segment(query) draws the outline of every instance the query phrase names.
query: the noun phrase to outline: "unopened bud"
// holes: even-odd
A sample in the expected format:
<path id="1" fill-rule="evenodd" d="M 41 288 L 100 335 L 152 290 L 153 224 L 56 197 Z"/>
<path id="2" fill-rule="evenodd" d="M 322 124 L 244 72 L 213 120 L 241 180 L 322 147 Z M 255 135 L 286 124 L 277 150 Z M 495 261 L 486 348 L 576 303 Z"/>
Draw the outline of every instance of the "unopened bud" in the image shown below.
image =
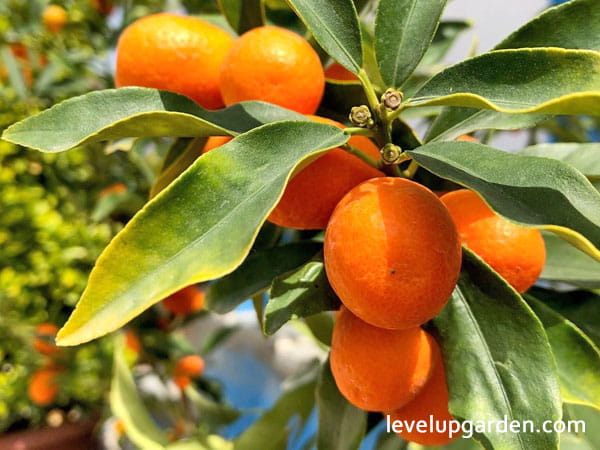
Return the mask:
<path id="1" fill-rule="evenodd" d="M 393 164 L 397 164 L 401 159 L 402 154 L 402 150 L 400 147 L 390 143 L 387 143 L 380 151 L 384 163 L 389 165 Z"/>
<path id="2" fill-rule="evenodd" d="M 382 104 L 387 108 L 393 111 L 396 110 L 400 107 L 403 100 L 403 93 L 393 89 L 389 89 L 382 95 L 381 100 Z"/>
<path id="3" fill-rule="evenodd" d="M 369 128 L 373 126 L 373 122 L 371 112 L 369 108 L 365 104 L 360 106 L 356 106 L 351 109 L 351 112 L 349 117 L 351 122 L 355 125 L 359 127 L 365 128 Z"/>

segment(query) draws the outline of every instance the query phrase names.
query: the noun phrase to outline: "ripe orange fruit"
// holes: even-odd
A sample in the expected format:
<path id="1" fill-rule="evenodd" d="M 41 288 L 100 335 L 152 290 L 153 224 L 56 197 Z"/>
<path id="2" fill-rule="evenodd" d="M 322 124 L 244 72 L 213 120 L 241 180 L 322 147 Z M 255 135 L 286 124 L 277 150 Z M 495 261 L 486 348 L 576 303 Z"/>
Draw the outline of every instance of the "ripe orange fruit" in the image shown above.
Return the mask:
<path id="1" fill-rule="evenodd" d="M 457 190 L 444 195 L 441 199 L 450 213 L 456 225 L 463 243 L 485 261 L 520 293 L 524 292 L 532 286 L 538 279 L 544 266 L 546 255 L 544 241 L 539 230 L 519 226 L 508 221 L 494 213 L 477 194 L 469 190 Z"/>
<path id="2" fill-rule="evenodd" d="M 413 399 L 426 383 L 432 374 L 435 352 L 439 351 L 435 342 L 428 334 L 418 327 L 401 330 L 388 330 L 372 326 L 356 317 L 347 308 L 343 308 L 334 326 L 330 357 L 331 369 L 338 388 L 348 401 L 359 408 L 371 411 L 395 410 Z"/>
<path id="3" fill-rule="evenodd" d="M 331 150 L 314 161 L 297 173 L 289 182 L 281 199 L 269 217 L 269 221 L 281 226 L 298 229 L 325 229 L 335 207 L 346 193 L 363 181 L 377 177 L 383 177 L 384 174 L 363 161 L 340 148 Z M 372 158 L 380 159 L 379 149 L 371 140 L 362 136 L 354 136 L 349 139 L 349 144 L 361 150 Z M 345 128 L 342 124 L 326 118 L 315 116 L 309 116 L 315 121 L 335 126 L 339 128 Z"/>
<path id="4" fill-rule="evenodd" d="M 337 206 L 329 222 L 325 237 L 324 251 L 326 272 L 331 285 L 346 307 L 364 321 L 383 328 L 398 329 L 415 327 L 429 320 L 439 313 L 449 298 L 457 282 L 461 263 L 461 248 L 456 228 L 447 210 L 438 198 L 426 187 L 406 179 L 383 177 L 366 181 L 350 191 Z"/>
<path id="5" fill-rule="evenodd" d="M 198 311 L 202 309 L 204 305 L 205 293 L 197 288 L 197 287 L 193 285 L 184 288 L 176 292 L 163 300 L 162 304 L 168 311 L 175 315 L 184 316 Z"/>
<path id="6" fill-rule="evenodd" d="M 391 421 L 400 421 L 404 423 L 423 421 L 430 422 L 430 414 L 434 420 L 439 422 L 434 429 L 421 433 L 415 427 L 410 431 L 404 430 L 398 433 L 403 439 L 423 445 L 433 446 L 444 445 L 457 438 L 461 434 L 454 434 L 450 437 L 450 422 L 454 420 L 448 409 L 449 396 L 447 386 L 443 361 L 439 350 L 435 357 L 436 361 L 431 378 L 415 398 L 398 410 L 389 413 Z"/>
<path id="7" fill-rule="evenodd" d="M 340 64 L 336 62 L 332 64 L 326 68 L 324 73 L 326 79 L 329 79 L 339 81 L 357 81 L 358 77 L 353 73 L 348 70 Z"/>
<path id="8" fill-rule="evenodd" d="M 198 376 L 204 371 L 205 364 L 203 358 L 197 355 L 189 355 L 179 359 L 175 366 L 175 375 L 184 375 L 193 377 Z"/>
<path id="9" fill-rule="evenodd" d="M 185 390 L 191 383 L 191 379 L 188 376 L 184 375 L 176 375 L 173 377 L 173 381 L 181 390 Z"/>
<path id="10" fill-rule="evenodd" d="M 140 86 L 167 90 L 188 96 L 204 107 L 211 109 L 223 107 L 219 86 L 219 71 L 224 58 L 233 43 L 233 38 L 220 28 L 198 18 L 178 16 L 172 14 L 163 13 L 146 16 L 129 25 L 120 36 L 117 47 L 116 86 Z"/>
<path id="11" fill-rule="evenodd" d="M 51 4 L 51 5 L 46 6 L 42 14 L 42 21 L 45 27 L 51 32 L 56 33 L 61 31 L 68 20 L 68 16 L 66 11 L 60 6 Z"/>
<path id="12" fill-rule="evenodd" d="M 466 134 L 456 138 L 456 141 L 464 141 L 478 143 L 479 141 L 479 140 L 472 136 Z"/>
<path id="13" fill-rule="evenodd" d="M 312 47 L 302 37 L 286 29 L 270 26 L 265 26 L 252 29 L 241 36 L 235 43 L 224 60 L 221 71 L 221 92 L 226 105 L 248 100 L 259 100 L 268 102 L 306 114 L 312 114 L 317 110 L 324 92 L 324 74 L 319 57 Z"/>
<path id="14" fill-rule="evenodd" d="M 46 406 L 52 403 L 58 394 L 59 390 L 59 386 L 56 380 L 57 376 L 60 372 L 60 369 L 53 367 L 47 367 L 38 370 L 33 373 L 29 381 L 28 390 L 28 396 L 34 403 L 40 406 Z"/>
<path id="15" fill-rule="evenodd" d="M 58 327 L 51 323 L 41 323 L 36 328 L 36 338 L 34 338 L 33 343 L 35 350 L 41 354 L 48 355 L 52 355 L 60 352 L 60 349 L 55 345 L 53 341 L 58 331 Z"/>

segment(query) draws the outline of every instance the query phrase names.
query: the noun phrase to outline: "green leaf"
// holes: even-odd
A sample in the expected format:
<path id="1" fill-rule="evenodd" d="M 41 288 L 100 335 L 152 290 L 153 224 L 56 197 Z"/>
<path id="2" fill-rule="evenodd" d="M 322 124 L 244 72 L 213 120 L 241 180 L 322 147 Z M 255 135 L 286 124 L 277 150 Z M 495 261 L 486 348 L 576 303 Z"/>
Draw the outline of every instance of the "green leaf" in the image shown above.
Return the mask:
<path id="1" fill-rule="evenodd" d="M 545 329 L 557 364 L 562 398 L 564 402 L 586 405 L 600 410 L 600 352 L 590 339 L 578 328 L 564 317 L 557 313 L 540 301 L 531 296 L 526 296 L 531 307 L 541 321 Z"/>
<path id="2" fill-rule="evenodd" d="M 440 23 L 438 28 L 430 45 L 420 63 L 420 67 L 425 67 L 440 63 L 441 61 L 446 55 L 463 31 L 468 29 L 473 25 L 468 21 L 445 21 Z"/>
<path id="3" fill-rule="evenodd" d="M 496 49 L 532 47 L 557 47 L 575 49 L 585 49 L 600 50 L 600 11 L 597 0 L 574 0 L 547 10 L 512 34 L 498 45 Z"/>
<path id="4" fill-rule="evenodd" d="M 329 359 L 323 363 L 317 383 L 316 392 L 316 398 L 319 423 L 318 427 L 317 448 L 321 450 L 349 450 L 358 449 L 365 433 L 367 420 L 367 413 L 349 403 L 339 391 L 337 387 L 330 368 Z"/>
<path id="5" fill-rule="evenodd" d="M 123 421 L 128 438 L 140 448 L 151 450 L 163 450 L 169 441 L 167 435 L 157 426 L 148 412 L 138 394 L 134 380 L 125 360 L 122 339 L 119 339 L 120 343 L 114 351 L 113 374 L 110 393 L 110 405 L 114 415 Z"/>
<path id="6" fill-rule="evenodd" d="M 423 57 L 433 39 L 439 24 L 441 16 L 446 4 L 446 0 L 430 0 L 426 2 L 415 0 L 381 0 L 378 6 L 375 25 L 375 50 L 381 75 L 386 84 L 390 87 L 399 87 L 412 73 Z"/>
<path id="7" fill-rule="evenodd" d="M 218 4 L 220 9 L 235 32 L 240 35 L 253 28 L 265 25 L 265 13 L 261 0 L 218 0 Z"/>
<path id="8" fill-rule="evenodd" d="M 218 313 L 223 314 L 235 309 L 239 304 L 268 288 L 275 277 L 300 267 L 318 253 L 322 247 L 320 243 L 309 241 L 303 241 L 279 246 L 251 253 L 248 257 L 235 271 L 211 284 L 207 291 L 205 302 L 207 308 Z"/>
<path id="9" fill-rule="evenodd" d="M 270 297 L 265 309 L 264 330 L 266 334 L 273 334 L 287 322 L 292 319 L 310 316 L 325 311 L 337 310 L 340 306 L 340 301 L 329 284 L 322 260 L 316 260 L 308 263 L 292 273 L 274 278 L 270 293 Z"/>
<path id="10" fill-rule="evenodd" d="M 546 10 L 539 16 L 526 24 L 498 45 L 496 49 L 535 47 L 556 47 L 576 49 L 600 50 L 600 20 L 598 20 L 598 5 L 596 0 L 574 0 Z M 446 140 L 451 140 L 463 134 L 479 129 L 518 129 L 532 127 L 532 121 L 527 115 L 513 116 L 510 120 L 511 126 L 496 128 L 494 123 L 505 123 L 504 114 L 491 111 L 484 111 L 474 117 L 475 109 L 470 113 L 461 108 L 448 107 L 440 116 L 434 125 L 435 130 L 430 130 L 427 140 L 431 140 L 446 129 L 440 124 L 445 124 L 456 129 L 463 128 L 462 133 L 442 138 Z M 487 116 L 495 114 L 495 119 Z M 545 120 L 541 116 L 539 120 Z"/>
<path id="11" fill-rule="evenodd" d="M 333 126 L 305 121 L 268 124 L 244 134 L 203 156 L 140 211 L 113 240 L 97 261 L 86 288 L 74 312 L 58 335 L 60 345 L 76 345 L 103 335 L 121 326 L 155 303 L 187 285 L 218 278 L 231 272 L 244 261 L 261 226 L 282 195 L 285 185 L 299 164 L 312 161 L 326 150 L 340 146 L 349 139 L 343 131 Z"/>
<path id="12" fill-rule="evenodd" d="M 472 108 L 448 107 L 435 119 L 427 133 L 426 138 L 426 142 L 446 141 L 455 139 L 465 134 L 484 129 L 505 130 L 513 130 L 518 129 L 531 128 L 548 119 L 552 115 L 536 114 L 508 114 L 495 111 Z M 413 108 L 417 111 L 425 108 Z M 412 111 L 410 108 L 407 112 Z"/>
<path id="13" fill-rule="evenodd" d="M 429 144 L 409 152 L 417 162 L 435 174 L 467 187 L 479 193 L 493 210 L 510 220 L 524 226 L 548 229 L 600 261 L 600 195 L 583 175 L 567 164 L 551 159 L 511 154 L 480 144 L 468 142 L 438 142 Z"/>
<path id="14" fill-rule="evenodd" d="M 334 59 L 353 73 L 358 73 L 363 64 L 363 55 L 361 33 L 357 14 L 354 3 L 350 0 L 320 0 L 316 2 L 312 0 L 287 0 L 288 3 L 305 24 L 321 47 Z"/>
<path id="15" fill-rule="evenodd" d="M 600 416 L 598 411 L 585 406 L 569 404 L 565 408 L 568 413 L 571 420 L 579 421 L 579 433 L 577 433 L 580 440 L 588 444 L 590 450 L 595 450 L 600 448 Z M 582 429 L 582 425 L 585 425 L 585 433 Z"/>
<path id="16" fill-rule="evenodd" d="M 316 385 L 316 371 L 311 367 L 311 371 L 299 380 L 280 397 L 272 408 L 265 413 L 235 440 L 235 450 L 271 450 L 287 448 L 287 440 L 289 433 L 289 428 L 288 424 L 293 416 L 299 416 L 304 423 L 307 419 L 315 403 L 314 392 Z"/>
<path id="17" fill-rule="evenodd" d="M 303 321 L 310 333 L 319 343 L 329 347 L 331 346 L 331 341 L 335 322 L 333 314 L 325 312 L 314 315 L 305 317 Z"/>
<path id="18" fill-rule="evenodd" d="M 238 419 L 242 415 L 238 411 L 227 405 L 217 403 L 201 392 L 200 392 L 190 385 L 186 388 L 185 393 L 196 408 L 202 421 L 202 425 L 208 425 L 214 432 L 220 426 L 231 423 Z"/>
<path id="19" fill-rule="evenodd" d="M 154 197 L 187 169 L 200 155 L 206 143 L 207 139 L 204 137 L 189 140 L 185 139 L 187 145 L 183 146 L 176 145 L 171 148 L 165 160 L 165 166 L 161 171 L 152 187 L 150 191 L 150 198 Z M 173 158 L 172 162 L 167 160 Z"/>
<path id="20" fill-rule="evenodd" d="M 526 148 L 518 153 L 522 155 L 545 157 L 560 160 L 571 165 L 588 177 L 596 179 L 600 176 L 600 143 L 551 143 L 534 145 Z"/>
<path id="21" fill-rule="evenodd" d="M 535 287 L 528 292 L 565 317 L 579 328 L 600 348 L 600 308 L 597 307 L 600 303 L 600 295 L 584 290 L 564 292 L 559 292 Z"/>
<path id="22" fill-rule="evenodd" d="M 592 289 L 595 288 L 600 288 L 600 262 L 593 259 L 586 254 L 554 235 L 549 233 L 544 233 L 544 237 L 546 250 L 546 262 L 540 278 L 548 280 L 564 282 L 575 286 Z"/>
<path id="23" fill-rule="evenodd" d="M 503 420 L 505 415 L 510 420 L 532 420 L 535 428 L 540 428 L 545 420 L 557 420 L 561 418 L 561 401 L 556 369 L 549 344 L 542 325 L 521 297 L 501 278 L 471 252 L 464 250 L 461 277 L 450 301 L 441 314 L 434 319 L 434 324 L 441 337 L 441 344 L 446 366 L 450 397 L 450 411 L 454 417 L 465 420 Z M 558 435 L 554 433 L 501 433 L 496 430 L 490 430 L 483 435 L 476 433 L 474 438 L 488 448 L 501 449 L 546 450 L 558 448 Z"/>
<path id="24" fill-rule="evenodd" d="M 487 109 L 508 113 L 582 114 L 600 115 L 600 53 L 586 50 L 566 50 L 554 48 L 538 48 L 532 49 L 502 50 L 491 52 L 464 61 L 448 68 L 430 79 L 408 103 L 413 106 L 434 105 L 456 106 Z"/>
<path id="25" fill-rule="evenodd" d="M 202 108 L 189 98 L 169 92 L 146 88 L 128 87 L 93 92 L 67 100 L 49 109 L 15 124 L 4 131 L 2 138 L 11 142 L 45 152 L 60 152 L 85 144 L 128 137 L 168 136 L 175 137 L 199 137 L 213 135 L 236 135 L 266 123 L 283 120 L 307 120 L 303 115 L 264 102 L 243 102 L 221 110 L 211 111 Z"/>

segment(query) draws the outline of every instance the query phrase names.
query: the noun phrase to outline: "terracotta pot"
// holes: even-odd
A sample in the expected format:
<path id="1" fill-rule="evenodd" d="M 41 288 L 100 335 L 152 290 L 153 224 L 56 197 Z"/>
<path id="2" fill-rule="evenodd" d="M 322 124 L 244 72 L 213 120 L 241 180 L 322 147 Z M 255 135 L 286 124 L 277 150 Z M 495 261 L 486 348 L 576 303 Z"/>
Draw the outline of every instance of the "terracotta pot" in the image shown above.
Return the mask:
<path id="1" fill-rule="evenodd" d="M 68 423 L 56 428 L 46 427 L 33 430 L 27 430 L 9 433 L 4 435 L 0 435 L 0 449 L 5 450 L 90 450 L 97 448 L 94 438 L 93 432 L 97 422 L 93 421 L 76 423 Z"/>

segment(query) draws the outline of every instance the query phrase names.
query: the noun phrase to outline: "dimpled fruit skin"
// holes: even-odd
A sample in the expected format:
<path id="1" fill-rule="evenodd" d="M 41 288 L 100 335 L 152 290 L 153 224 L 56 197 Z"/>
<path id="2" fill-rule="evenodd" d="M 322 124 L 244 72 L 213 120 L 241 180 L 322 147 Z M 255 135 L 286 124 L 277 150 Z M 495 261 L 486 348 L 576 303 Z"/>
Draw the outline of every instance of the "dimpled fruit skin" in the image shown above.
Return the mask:
<path id="1" fill-rule="evenodd" d="M 233 38 L 220 28 L 200 19 L 164 13 L 151 15 L 138 20 L 126 28 L 119 38 L 117 52 L 116 86 L 137 86 L 154 88 L 171 91 L 188 96 L 205 108 L 216 109 L 224 106 L 219 87 L 219 75 L 222 62 L 233 43 Z"/>
<path id="2" fill-rule="evenodd" d="M 458 234 L 449 214 L 438 198 L 426 187 L 406 179 L 384 177 L 367 181 L 351 190 L 337 206 L 330 220 L 325 237 L 325 265 L 328 278 L 333 288 L 346 307 L 359 317 L 372 325 L 392 329 L 401 329 L 417 326 L 429 320 L 439 313 L 449 298 L 457 282 L 461 263 L 461 249 Z"/>
<path id="3" fill-rule="evenodd" d="M 510 222 L 495 214 L 475 192 L 467 190 L 457 190 L 444 195 L 441 199 L 449 211 L 457 227 L 460 236 L 464 244 L 470 249 L 477 254 L 519 292 L 523 293 L 537 281 L 545 264 L 546 253 L 543 238 L 539 230 L 519 226 Z"/>
<path id="4" fill-rule="evenodd" d="M 461 434 L 453 434 L 451 438 L 449 431 L 450 423 L 453 419 L 448 409 L 448 404 L 449 398 L 443 361 L 440 352 L 437 352 L 436 360 L 432 375 L 430 379 L 416 397 L 400 409 L 389 413 L 391 421 L 407 421 L 405 422 L 425 420 L 428 424 L 430 420 L 429 416 L 433 414 L 434 420 L 441 422 L 446 422 L 445 429 L 445 433 L 437 432 L 436 429 L 430 432 L 420 433 L 415 429 L 409 432 L 404 430 L 398 433 L 403 439 L 423 445 L 444 445 L 459 437 Z M 444 425 L 440 424 L 439 428 L 443 429 Z"/>
<path id="5" fill-rule="evenodd" d="M 269 221 L 281 226 L 298 229 L 325 229 L 335 207 L 346 193 L 361 182 L 377 177 L 381 177 L 385 175 L 363 161 L 340 148 L 331 150 L 304 168 L 290 180 L 278 204 L 269 217 Z M 379 159 L 381 155 L 376 145 L 366 137 L 354 136 L 349 139 L 349 144 L 361 150 L 372 158 Z M 315 121 L 343 128 L 342 124 L 332 120 L 316 116 L 308 116 Z"/>
<path id="6" fill-rule="evenodd" d="M 237 40 L 226 57 L 221 70 L 221 91 L 226 105 L 248 100 L 259 100 L 269 102 L 305 114 L 312 114 L 317 110 L 323 95 L 325 82 L 324 73 L 318 55 L 306 41 L 295 33 L 278 27 L 264 26 L 248 31 Z"/>
<path id="7" fill-rule="evenodd" d="M 334 326 L 330 358 L 331 369 L 338 388 L 348 401 L 359 408 L 372 411 L 384 411 L 398 409 L 416 396 L 431 376 L 435 359 L 435 352 L 439 351 L 435 342 L 428 334 L 418 327 L 402 330 L 388 330 L 371 326 L 358 318 L 345 308 L 342 308 Z"/>

